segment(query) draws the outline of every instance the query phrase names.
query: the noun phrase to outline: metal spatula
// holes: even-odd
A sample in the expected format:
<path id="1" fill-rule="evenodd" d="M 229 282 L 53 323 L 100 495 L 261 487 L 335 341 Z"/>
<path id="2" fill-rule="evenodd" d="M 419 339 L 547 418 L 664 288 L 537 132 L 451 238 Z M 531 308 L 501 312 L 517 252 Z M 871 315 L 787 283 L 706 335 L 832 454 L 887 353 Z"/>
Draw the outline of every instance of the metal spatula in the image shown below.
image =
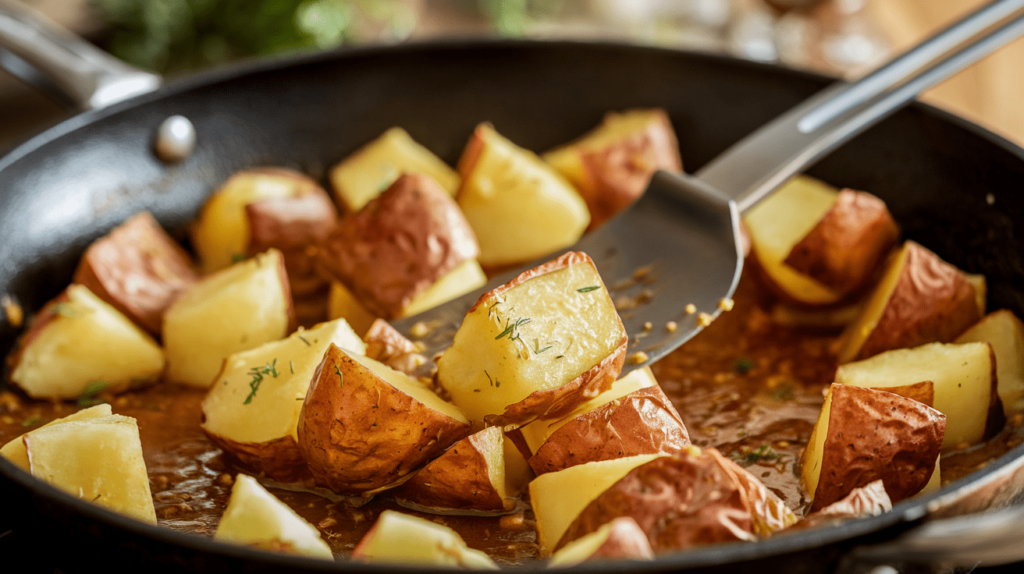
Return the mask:
<path id="1" fill-rule="evenodd" d="M 740 242 L 740 215 L 806 167 L 910 101 L 915 96 L 1024 33 L 1024 0 L 1001 0 L 989 4 L 932 37 L 855 83 L 837 82 L 733 146 L 692 176 L 658 171 L 643 196 L 629 208 L 570 248 L 590 254 L 615 298 L 627 304 L 618 306 L 631 341 L 625 372 L 655 361 L 684 343 L 729 305 L 719 303 L 732 297 L 741 273 L 743 260 Z M 495 278 L 486 287 L 421 314 L 392 323 L 410 338 L 418 322 L 430 327 L 421 339 L 430 357 L 448 347 L 466 312 L 482 293 L 543 262 L 538 261 Z M 665 328 L 669 321 L 676 323 L 676 329 Z"/>

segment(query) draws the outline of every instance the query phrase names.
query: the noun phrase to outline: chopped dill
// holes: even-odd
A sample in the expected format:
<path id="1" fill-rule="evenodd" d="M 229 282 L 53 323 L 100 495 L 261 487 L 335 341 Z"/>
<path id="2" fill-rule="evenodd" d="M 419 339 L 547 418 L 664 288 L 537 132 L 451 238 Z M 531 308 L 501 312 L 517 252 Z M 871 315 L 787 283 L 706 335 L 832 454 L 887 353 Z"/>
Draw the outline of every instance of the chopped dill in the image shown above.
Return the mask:
<path id="1" fill-rule="evenodd" d="M 507 336 L 510 341 L 514 341 L 519 340 L 519 335 L 518 330 L 521 326 L 531 322 L 532 318 L 520 318 L 512 324 L 511 319 L 506 320 L 506 325 L 503 331 L 495 337 L 495 340 L 499 340 Z"/>
<path id="2" fill-rule="evenodd" d="M 589 286 L 577 289 L 577 292 L 582 293 L 587 293 L 601 288 L 600 287 L 599 285 L 592 285 L 594 286 Z"/>
<path id="3" fill-rule="evenodd" d="M 295 373 L 294 368 L 294 364 L 292 360 L 289 360 L 290 371 L 291 375 Z"/>
<path id="4" fill-rule="evenodd" d="M 549 345 L 543 348 L 544 349 L 539 348 L 539 339 L 534 339 L 535 344 L 534 347 L 534 353 L 537 355 L 544 353 L 546 351 L 551 349 L 554 345 Z"/>
<path id="5" fill-rule="evenodd" d="M 22 421 L 21 426 L 26 427 L 39 423 L 43 418 L 39 415 L 35 415 Z"/>
<path id="6" fill-rule="evenodd" d="M 277 378 L 279 374 L 276 369 L 276 357 L 272 363 L 268 363 L 261 367 L 253 367 L 248 373 L 252 378 L 249 384 L 251 390 L 243 404 L 250 404 L 252 400 L 255 396 L 265 376 L 268 375 Z"/>
<path id="7" fill-rule="evenodd" d="M 335 372 L 339 377 L 339 388 L 343 388 L 344 383 L 343 374 L 340 370 L 340 368 L 336 365 L 334 365 L 334 368 Z"/>
<path id="8" fill-rule="evenodd" d="M 732 457 L 735 461 L 744 466 L 748 466 L 763 461 L 773 461 L 779 459 L 780 455 L 774 451 L 769 444 L 764 444 L 757 448 L 747 453 L 733 453 Z"/>
<path id="9" fill-rule="evenodd" d="M 297 335 L 297 337 L 301 340 L 308 346 L 312 346 L 310 342 L 301 335 Z"/>
<path id="10" fill-rule="evenodd" d="M 234 253 L 231 258 L 231 262 L 233 263 L 237 263 L 245 260 L 246 258 L 247 257 L 243 254 L 239 253 Z"/>
<path id="11" fill-rule="evenodd" d="M 93 406 L 104 402 L 97 397 L 110 384 L 105 381 L 99 380 L 93 380 L 87 384 L 78 398 L 77 402 L 77 406 L 81 408 Z"/>
<path id="12" fill-rule="evenodd" d="M 734 371 L 739 374 L 746 374 L 750 372 L 755 366 L 754 362 L 751 359 L 743 357 L 736 361 L 733 368 Z"/>

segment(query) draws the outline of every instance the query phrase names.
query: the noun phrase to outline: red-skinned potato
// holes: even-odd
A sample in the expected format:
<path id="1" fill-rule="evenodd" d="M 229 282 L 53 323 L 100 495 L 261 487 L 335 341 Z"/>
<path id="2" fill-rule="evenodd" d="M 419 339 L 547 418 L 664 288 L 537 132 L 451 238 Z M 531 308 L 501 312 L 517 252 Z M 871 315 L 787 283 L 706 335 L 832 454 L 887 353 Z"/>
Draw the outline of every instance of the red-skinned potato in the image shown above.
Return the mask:
<path id="1" fill-rule="evenodd" d="M 591 214 L 590 229 L 595 228 L 643 194 L 655 170 L 662 169 L 678 172 L 683 170 L 675 134 L 667 114 L 662 109 L 639 109 L 607 113 L 600 126 L 575 141 L 545 153 L 542 157 L 574 185 L 586 202 Z"/>
<path id="2" fill-rule="evenodd" d="M 426 358 L 418 352 L 422 349 L 405 337 L 387 322 L 381 319 L 376 319 L 362 339 L 366 344 L 366 356 L 401 372 L 411 375 L 422 365 L 426 362 Z"/>
<path id="3" fill-rule="evenodd" d="M 376 361 L 338 348 L 331 344 L 316 370 L 302 406 L 297 429 L 299 448 L 317 483 L 340 493 L 362 494 L 385 487 L 395 486 L 411 472 L 469 433 L 470 423 L 456 407 L 444 401 L 417 381 Z"/>
<path id="4" fill-rule="evenodd" d="M 955 343 L 963 343 L 984 341 L 990 344 L 996 359 L 996 366 L 998 382 L 998 391 L 1006 415 L 1024 410 L 1024 325 L 1010 310 L 1000 310 L 988 315 L 957 338 Z"/>
<path id="5" fill-rule="evenodd" d="M 470 419 L 496 425 L 521 425 L 540 417 L 555 417 L 568 412 L 610 387 L 623 366 L 627 337 L 617 312 L 590 257 L 581 252 L 569 252 L 556 259 L 521 274 L 508 283 L 484 294 L 470 310 L 455 336 L 454 343 L 438 361 L 437 381 L 452 395 L 452 400 Z"/>
<path id="6" fill-rule="evenodd" d="M 811 528 L 834 523 L 852 518 L 878 515 L 892 510 L 892 502 L 885 490 L 883 482 L 879 479 L 861 487 L 855 488 L 845 497 L 807 516 L 789 529 L 793 530 Z"/>
<path id="7" fill-rule="evenodd" d="M 817 511 L 842 499 L 858 488 L 881 479 L 891 501 L 897 502 L 920 492 L 930 480 L 935 469 L 946 428 L 946 417 L 938 411 L 914 400 L 884 391 L 839 384 L 832 384 L 802 459 L 801 483 L 813 499 L 811 511 Z"/>
<path id="8" fill-rule="evenodd" d="M 153 335 L 160 335 L 164 310 L 186 289 L 200 277 L 190 257 L 160 226 L 147 211 L 134 216 L 91 245 L 81 259 L 74 275 L 74 282 L 84 286 Z"/>
<path id="9" fill-rule="evenodd" d="M 654 555 L 646 536 L 634 519 L 627 517 L 620 517 L 612 520 L 593 532 L 569 543 L 553 555 L 549 563 L 549 567 L 566 567 L 594 560 L 630 559 L 635 560 L 654 560 Z"/>

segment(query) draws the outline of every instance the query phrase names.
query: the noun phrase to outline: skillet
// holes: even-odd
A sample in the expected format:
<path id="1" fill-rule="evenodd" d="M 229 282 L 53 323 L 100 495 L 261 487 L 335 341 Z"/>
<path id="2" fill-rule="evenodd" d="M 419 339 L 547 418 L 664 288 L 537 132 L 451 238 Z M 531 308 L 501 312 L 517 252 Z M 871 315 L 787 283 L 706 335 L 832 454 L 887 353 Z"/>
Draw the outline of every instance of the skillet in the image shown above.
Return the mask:
<path id="1" fill-rule="evenodd" d="M 9 293 L 29 311 L 37 309 L 69 282 L 78 257 L 88 243 L 139 210 L 150 209 L 167 228 L 181 230 L 214 186 L 238 169 L 270 164 L 296 168 L 322 179 L 326 168 L 394 124 L 447 160 L 454 162 L 473 127 L 484 119 L 522 146 L 543 151 L 583 133 L 611 109 L 653 106 L 666 108 L 678 133 L 685 167 L 692 172 L 743 136 L 828 83 L 823 77 L 719 57 L 637 46 L 565 42 L 460 42 L 341 51 L 249 65 L 192 78 L 121 104 L 76 116 L 22 145 L 0 160 L 0 292 Z M 880 123 L 808 172 L 836 185 L 869 190 L 885 199 L 906 234 L 966 271 L 985 274 L 990 282 L 989 306 L 1024 313 L 1024 249 L 1014 234 L 1014 221 L 1024 221 L 1024 150 L 950 115 L 917 104 Z M 58 564 L 66 573 L 90 566 L 119 570 L 144 566 L 151 571 L 393 571 L 397 568 L 348 563 L 340 565 L 216 544 L 210 540 L 134 522 L 59 492 L 0 460 L 0 490 L 4 495 L 3 518 L 36 540 L 58 540 L 65 559 Z M 596 563 L 582 568 L 592 572 L 677 570 L 730 571 L 774 569 L 803 572 L 828 570 L 853 546 L 888 539 L 927 516 L 1008 503 L 1022 490 L 1024 446 L 1019 446 L 995 462 L 933 495 L 902 502 L 889 513 L 749 544 L 718 545 L 665 556 L 650 564 Z M 155 128 L 171 114 L 183 114 L 194 122 L 200 140 L 193 156 L 169 167 L 151 154 Z M 0 352 L 8 353 L 18 333 L 5 323 L 0 326 Z"/>

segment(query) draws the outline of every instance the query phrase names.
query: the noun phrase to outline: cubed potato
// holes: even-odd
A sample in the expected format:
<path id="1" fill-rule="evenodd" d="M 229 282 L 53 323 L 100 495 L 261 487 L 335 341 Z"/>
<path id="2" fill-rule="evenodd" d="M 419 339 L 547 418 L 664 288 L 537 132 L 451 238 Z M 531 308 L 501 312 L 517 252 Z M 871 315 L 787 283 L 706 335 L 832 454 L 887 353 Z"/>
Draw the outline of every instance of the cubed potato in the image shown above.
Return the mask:
<path id="1" fill-rule="evenodd" d="M 357 333 L 366 334 L 378 317 L 366 310 L 347 287 L 339 281 L 331 281 L 328 302 L 328 319 L 345 319 Z"/>
<path id="2" fill-rule="evenodd" d="M 366 346 L 342 318 L 305 330 L 301 329 L 285 339 L 264 344 L 256 348 L 229 355 L 202 404 L 201 428 L 213 442 L 242 461 L 248 468 L 282 481 L 298 480 L 309 473 L 297 445 L 297 426 L 302 404 L 314 372 L 331 344 L 359 353 L 365 352 Z"/>
<path id="3" fill-rule="evenodd" d="M 593 532 L 569 543 L 553 555 L 549 563 L 549 567 L 566 567 L 594 560 L 624 559 L 639 560 L 654 560 L 654 555 L 646 535 L 631 517 L 619 517 L 613 519 Z"/>
<path id="4" fill-rule="evenodd" d="M 423 511 L 453 509 L 471 511 L 500 512 L 515 508 L 515 502 L 506 491 L 505 476 L 503 433 L 500 427 L 488 427 L 457 442 L 393 492 L 401 504 Z"/>
<path id="5" fill-rule="evenodd" d="M 234 353 L 247 350 L 284 337 L 294 329 L 295 323 L 289 287 L 281 253 L 273 248 L 265 253 L 203 278 L 182 295 L 165 313 L 163 339 L 168 359 L 167 381 L 208 389 L 220 370 L 224 359 Z"/>
<path id="6" fill-rule="evenodd" d="M 423 566 L 457 567 L 475 569 L 497 569 L 498 567 L 486 553 L 468 548 L 460 536 L 451 529 L 428 520 L 389 510 L 385 510 L 352 552 L 352 557 L 357 560 Z"/>
<path id="7" fill-rule="evenodd" d="M 426 357 L 420 354 L 421 348 L 408 339 L 384 320 L 376 319 L 364 336 L 363 340 L 366 344 L 366 351 L 364 355 L 401 372 L 411 375 L 426 362 Z"/>
<path id="8" fill-rule="evenodd" d="M 451 196 L 455 195 L 461 181 L 459 174 L 426 148 L 414 141 L 404 129 L 394 126 L 332 168 L 329 176 L 337 198 L 349 213 L 358 211 L 387 188 L 403 173 L 419 173 L 430 177 Z"/>
<path id="9" fill-rule="evenodd" d="M 60 295 L 45 306 L 32 320 L 27 331 L 19 340 L 18 348 L 9 360 L 12 382 L 36 399 L 75 399 L 90 389 L 100 389 L 108 393 L 117 393 L 158 380 L 163 372 L 165 363 L 164 353 L 152 337 L 126 317 L 82 285 L 72 284 Z"/>
<path id="10" fill-rule="evenodd" d="M 806 529 L 834 523 L 853 518 L 878 515 L 890 511 L 892 507 L 892 503 L 886 491 L 882 480 L 878 479 L 864 486 L 855 488 L 845 497 L 803 518 L 790 529 Z M 937 476 L 937 470 L 932 475 Z"/>
<path id="11" fill-rule="evenodd" d="M 74 275 L 74 282 L 85 286 L 96 295 L 153 335 L 160 335 L 163 313 L 179 295 L 198 279 L 199 275 L 189 256 L 160 226 L 148 212 L 142 212 L 131 218 L 91 245 L 81 259 Z"/>
<path id="12" fill-rule="evenodd" d="M 377 316 L 392 319 L 400 316 L 416 299 L 464 264 L 475 262 L 479 250 L 472 230 L 456 204 L 432 179 L 419 174 L 403 174 L 380 196 L 369 203 L 361 210 L 344 218 L 321 246 L 317 255 L 321 267 L 348 288 L 363 307 Z M 458 276 L 442 295 L 453 297 L 451 289 L 462 295 L 464 283 L 470 276 Z M 482 273 L 477 273 L 476 280 L 485 280 Z M 434 305 L 434 299 L 425 304 Z"/>
<path id="13" fill-rule="evenodd" d="M 513 439 L 506 434 L 503 438 L 503 446 L 505 473 L 505 491 L 508 496 L 516 497 L 526 490 L 535 475 L 530 467 L 526 458 Z"/>
<path id="14" fill-rule="evenodd" d="M 659 169 L 680 172 L 682 168 L 677 139 L 667 114 L 662 109 L 637 109 L 620 112 L 608 112 L 599 127 L 574 141 L 546 153 L 541 157 L 573 184 L 587 203 L 591 216 L 590 228 L 594 228 L 637 199 L 645 191 L 654 172 Z"/>
<path id="15" fill-rule="evenodd" d="M 486 266 L 502 266 L 530 261 L 571 245 L 579 239 L 590 222 L 589 210 L 577 191 L 552 168 L 531 152 L 518 147 L 500 135 L 489 124 L 481 124 L 476 129 L 459 161 L 458 170 L 463 179 L 457 199 L 475 233 L 480 246 L 480 263 Z"/>
<path id="16" fill-rule="evenodd" d="M 964 273 L 964 275 L 967 280 L 975 289 L 976 302 L 978 308 L 979 316 L 983 316 L 986 314 L 987 306 L 987 281 L 983 275 L 977 274 Z"/>
<path id="17" fill-rule="evenodd" d="M 934 408 L 946 416 L 945 437 L 941 446 L 945 450 L 978 443 L 1001 430 L 1005 419 L 997 391 L 996 361 L 988 343 L 947 344 L 934 343 L 910 349 L 901 349 L 885 352 L 868 359 L 840 366 L 835 375 L 835 382 L 860 387 L 898 391 L 899 387 L 923 381 L 932 381 L 934 392 Z"/>
<path id="18" fill-rule="evenodd" d="M 817 511 L 845 498 L 855 489 L 881 479 L 891 501 L 897 502 L 921 492 L 934 473 L 946 427 L 946 417 L 936 410 L 921 403 L 893 393 L 850 385 L 832 384 L 801 461 L 801 483 L 813 500 L 811 511 Z"/>
<path id="19" fill-rule="evenodd" d="M 298 445 L 317 483 L 340 493 L 361 494 L 383 488 L 397 486 L 397 482 L 470 432 L 470 423 L 459 409 L 443 400 L 417 381 L 374 360 L 339 348 L 331 344 L 315 372 L 303 403 L 298 425 Z"/>
<path id="20" fill-rule="evenodd" d="M 1024 325 L 1010 310 L 1000 310 L 988 315 L 957 338 L 956 343 L 980 342 L 984 341 L 990 343 L 996 358 L 996 366 L 998 382 L 998 392 L 1006 415 L 1024 410 Z"/>
<path id="21" fill-rule="evenodd" d="M 610 387 L 623 366 L 627 336 L 611 299 L 591 259 L 584 253 L 570 252 L 554 260 L 521 274 L 510 282 L 483 295 L 470 310 L 454 338 L 454 343 L 438 361 L 438 381 L 451 395 L 453 401 L 470 419 L 499 425 L 521 425 L 539 417 L 556 417 L 568 412 Z"/>
<path id="22" fill-rule="evenodd" d="M 908 240 L 901 250 L 891 258 L 880 281 L 870 295 L 857 320 L 850 324 L 842 335 L 838 356 L 839 363 L 866 358 L 888 350 L 914 347 L 933 342 L 949 343 L 980 318 L 974 288 L 960 271 L 917 243 Z"/>
<path id="23" fill-rule="evenodd" d="M 23 438 L 30 433 L 26 433 L 11 440 L 0 449 L 0 455 L 7 459 L 20 468 L 28 472 L 30 471 L 28 455 Z M 109 416 L 113 414 L 109 404 L 103 403 L 76 412 L 68 416 L 50 422 L 39 428 L 44 428 L 65 422 L 80 421 L 86 421 Z"/>
<path id="24" fill-rule="evenodd" d="M 316 528 L 300 516 L 290 507 L 276 498 L 252 477 L 244 474 L 237 474 L 229 500 L 214 535 L 214 539 L 263 549 L 311 556 L 333 560 L 333 553 Z"/>
<path id="25" fill-rule="evenodd" d="M 23 437 L 32 475 L 80 498 L 148 523 L 156 524 L 155 510 L 137 424 L 134 418 L 117 415 L 70 421 L 39 428 Z"/>

